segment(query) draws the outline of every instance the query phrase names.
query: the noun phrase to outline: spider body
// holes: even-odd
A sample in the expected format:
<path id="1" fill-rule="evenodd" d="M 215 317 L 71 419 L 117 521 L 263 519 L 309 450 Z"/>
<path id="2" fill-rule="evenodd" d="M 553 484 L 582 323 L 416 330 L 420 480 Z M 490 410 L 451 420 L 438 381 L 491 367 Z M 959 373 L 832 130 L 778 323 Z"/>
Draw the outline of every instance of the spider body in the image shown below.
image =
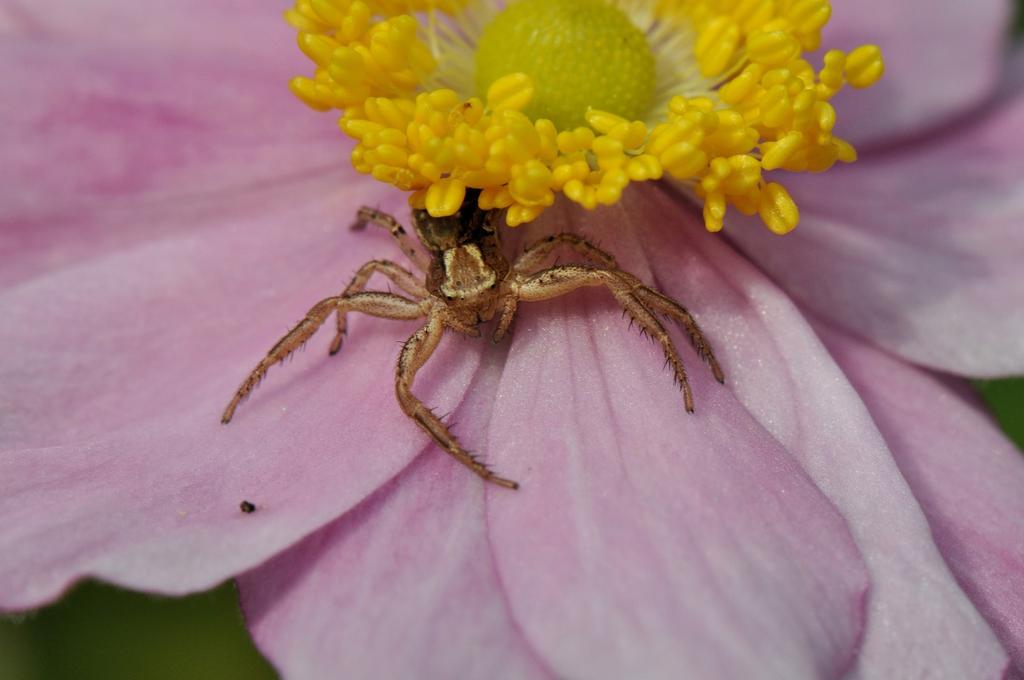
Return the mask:
<path id="1" fill-rule="evenodd" d="M 466 326 L 474 326 L 492 319 L 497 309 L 502 283 L 507 279 L 511 266 L 503 254 L 495 222 L 496 212 L 477 208 L 476 195 L 470 195 L 456 214 L 449 217 L 434 218 L 424 210 L 415 210 L 413 214 L 414 226 L 421 243 L 430 251 L 431 259 L 426 274 L 425 288 L 436 298 L 445 300 L 450 314 Z"/>
<path id="2" fill-rule="evenodd" d="M 720 383 L 725 379 L 710 347 L 692 316 L 676 301 L 643 284 L 638 278 L 619 269 L 613 256 L 583 238 L 566 233 L 550 236 L 526 248 L 513 264 L 503 254 L 497 224 L 498 211 L 480 209 L 477 205 L 478 192 L 469 191 L 460 209 L 452 217 L 431 217 L 426 211 L 414 210 L 413 221 L 419 241 L 430 254 L 429 258 L 416 248 L 405 229 L 392 217 L 370 208 L 361 208 L 354 228 L 361 229 L 369 222 L 387 228 L 419 272 L 419 277 L 395 262 L 374 259 L 361 267 L 341 295 L 320 300 L 290 332 L 277 342 L 244 381 L 223 413 L 222 422 L 229 423 L 238 404 L 247 397 L 271 367 L 300 347 L 335 313 L 337 330 L 329 351 L 332 355 L 339 352 L 347 330 L 347 313 L 355 311 L 390 319 L 426 319 L 425 324 L 405 342 L 399 356 L 395 382 L 397 400 L 403 411 L 447 452 L 485 480 L 511 489 L 518 488 L 518 483 L 498 476 L 483 462 L 464 448 L 441 419 L 411 392 L 415 376 L 436 349 L 446 329 L 478 337 L 480 324 L 499 318 L 492 336 L 495 343 L 502 339 L 513 322 L 518 303 L 551 299 L 584 287 L 605 287 L 644 332 L 659 344 L 682 392 L 685 410 L 693 412 L 693 400 L 684 365 L 659 315 L 678 323 L 687 333 L 695 349 Z M 570 246 L 587 264 L 542 267 L 559 246 Z M 387 276 L 405 295 L 364 290 L 374 272 Z"/>

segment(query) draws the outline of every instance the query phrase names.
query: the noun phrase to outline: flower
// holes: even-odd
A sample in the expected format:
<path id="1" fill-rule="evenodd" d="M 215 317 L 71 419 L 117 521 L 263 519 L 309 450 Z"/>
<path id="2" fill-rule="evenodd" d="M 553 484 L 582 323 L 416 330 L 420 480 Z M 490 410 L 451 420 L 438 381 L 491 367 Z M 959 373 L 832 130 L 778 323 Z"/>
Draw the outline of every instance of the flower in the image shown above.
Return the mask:
<path id="1" fill-rule="evenodd" d="M 402 195 L 342 169 L 330 120 L 304 119 L 278 90 L 293 69 L 289 39 L 263 10 L 245 3 L 180 2 L 172 9 L 98 0 L 88 5 L 6 6 L 2 207 L 4 262 L 0 333 L 0 608 L 18 610 L 39 606 L 85 575 L 160 593 L 194 592 L 237 574 L 249 626 L 262 650 L 288 677 L 618 676 L 769 677 L 996 677 L 1024 666 L 1024 548 L 1022 542 L 1024 463 L 957 380 L 920 366 L 971 376 L 1022 372 L 1019 128 L 1024 111 L 1016 84 L 996 91 L 1007 7 L 1001 2 L 956 2 L 936 13 L 931 2 L 866 0 L 837 7 L 830 44 L 854 45 L 870 34 L 887 54 L 887 79 L 840 109 L 864 157 L 856 165 L 788 183 L 805 223 L 784 239 L 730 220 L 727 239 L 707 232 L 691 200 L 662 185 L 633 186 L 616 206 L 585 214 L 562 202 L 513 236 L 527 242 L 547 230 L 571 228 L 598 238 L 632 271 L 689 304 L 716 345 L 729 380 L 725 388 L 695 370 L 696 415 L 686 417 L 652 347 L 628 331 L 612 304 L 596 292 L 522 309 L 515 336 L 503 346 L 447 337 L 419 389 L 458 421 L 457 432 L 524 484 L 518 493 L 489 488 L 435 449 L 400 413 L 389 390 L 397 341 L 413 331 L 409 325 L 360 318 L 338 358 L 326 358 L 326 335 L 267 382 L 229 428 L 218 425 L 219 412 L 241 374 L 288 323 L 372 256 L 399 256 L 384 234 L 351 235 L 343 228 L 358 203 L 399 211 Z"/>
<path id="2" fill-rule="evenodd" d="M 861 89 L 873 85 L 885 70 L 878 46 L 865 44 L 848 53 L 829 49 L 818 72 L 802 56 L 821 46 L 821 31 L 832 13 L 828 0 L 722 2 L 718 0 L 657 1 L 523 0 L 508 4 L 483 1 L 298 0 L 285 16 L 298 30 L 298 45 L 316 65 L 315 77 L 292 79 L 292 91 L 315 110 L 343 109 L 340 129 L 358 142 L 351 154 L 355 169 L 412 193 L 410 203 L 436 217 L 453 215 L 464 202 L 467 188 L 478 189 L 481 209 L 504 209 L 510 227 L 534 220 L 560 193 L 588 210 L 616 203 L 629 183 L 660 179 L 664 173 L 691 186 L 704 201 L 704 223 L 710 231 L 722 230 L 727 204 L 760 217 L 774 233 L 788 233 L 798 222 L 798 210 L 782 184 L 765 181 L 762 171 L 820 172 L 857 156 L 851 145 L 833 134 L 837 113 L 829 102 L 848 83 Z"/>

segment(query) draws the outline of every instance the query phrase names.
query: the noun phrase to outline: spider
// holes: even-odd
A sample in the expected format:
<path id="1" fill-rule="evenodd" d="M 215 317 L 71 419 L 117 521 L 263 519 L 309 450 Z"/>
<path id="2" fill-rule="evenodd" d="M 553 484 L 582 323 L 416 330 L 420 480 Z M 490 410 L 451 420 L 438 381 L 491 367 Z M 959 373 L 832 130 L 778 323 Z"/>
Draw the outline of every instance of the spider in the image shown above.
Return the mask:
<path id="1" fill-rule="evenodd" d="M 332 356 L 340 350 L 346 333 L 348 312 L 359 312 L 388 319 L 411 320 L 426 318 L 426 323 L 403 344 L 396 369 L 396 396 L 401 409 L 454 458 L 488 482 L 516 490 L 519 484 L 494 473 L 486 463 L 464 448 L 440 418 L 411 392 L 415 377 L 437 347 L 446 328 L 478 338 L 480 324 L 499 316 L 492 338 L 497 343 L 508 333 L 519 303 L 555 298 L 583 287 L 606 287 L 642 331 L 660 344 L 682 394 L 686 411 L 693 413 L 693 400 L 684 365 L 658 314 L 677 322 L 687 332 L 695 349 L 721 384 L 725 378 L 710 346 L 692 316 L 681 304 L 643 284 L 638 278 L 618 268 L 615 257 L 586 240 L 569 232 L 549 236 L 530 246 L 511 264 L 503 254 L 495 221 L 499 211 L 478 208 L 478 192 L 470 190 L 458 211 L 450 217 L 432 217 L 424 210 L 413 210 L 413 223 L 418 238 L 430 253 L 429 259 L 417 248 L 396 218 L 368 207 L 360 208 L 354 229 L 362 229 L 371 222 L 388 230 L 421 276 L 389 260 L 372 260 L 361 266 L 342 294 L 319 301 L 296 326 L 278 341 L 243 382 L 223 413 L 222 422 L 229 423 L 237 407 L 261 381 L 270 367 L 286 359 L 315 333 L 332 314 L 336 312 L 336 333 L 329 350 Z M 559 245 L 573 248 L 587 263 L 539 268 Z M 373 273 L 383 274 L 408 296 L 364 290 Z"/>

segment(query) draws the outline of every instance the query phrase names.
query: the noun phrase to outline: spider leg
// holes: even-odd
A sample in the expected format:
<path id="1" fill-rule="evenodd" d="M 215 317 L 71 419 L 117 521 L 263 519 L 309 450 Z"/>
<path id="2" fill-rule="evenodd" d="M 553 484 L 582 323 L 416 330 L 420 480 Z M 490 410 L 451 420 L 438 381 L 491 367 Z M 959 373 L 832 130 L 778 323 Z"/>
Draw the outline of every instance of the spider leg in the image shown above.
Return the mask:
<path id="1" fill-rule="evenodd" d="M 594 264 L 609 270 L 617 270 L 617 264 L 614 256 L 587 240 L 575 234 L 567 233 L 560 233 L 543 238 L 527 247 L 515 262 L 512 269 L 514 273 L 523 275 L 531 273 L 541 265 L 555 249 L 562 245 L 567 245 L 584 258 Z M 492 337 L 494 343 L 500 342 L 507 333 L 515 317 L 518 299 L 514 294 L 506 294 L 503 298 L 500 318 Z"/>
<path id="2" fill-rule="evenodd" d="M 349 297 L 364 290 L 371 276 L 377 272 L 387 277 L 402 290 L 420 300 L 428 295 L 426 290 L 411 272 L 395 263 L 387 260 L 373 260 L 362 265 L 342 294 L 342 297 Z M 347 314 L 339 309 L 337 316 L 337 331 L 329 351 L 330 355 L 336 354 L 340 349 L 347 330 Z"/>
<path id="3" fill-rule="evenodd" d="M 496 343 L 500 342 L 507 333 L 515 316 L 518 304 L 518 297 L 513 291 L 505 291 L 501 299 L 501 314 L 492 336 L 492 342 Z"/>
<path id="4" fill-rule="evenodd" d="M 303 320 L 277 342 L 242 383 L 223 413 L 221 422 L 229 423 L 236 408 L 263 379 L 270 367 L 281 362 L 307 341 L 320 327 L 331 313 L 336 311 L 340 314 L 356 311 L 383 318 L 407 320 L 421 318 L 425 314 L 424 305 L 393 294 L 373 292 L 361 292 L 348 297 L 340 296 L 325 298 L 312 307 Z"/>
<path id="5" fill-rule="evenodd" d="M 400 354 L 396 374 L 396 397 L 403 411 L 411 418 L 448 453 L 483 479 L 509 489 L 518 489 L 518 483 L 496 476 L 487 465 L 465 450 L 440 418 L 412 393 L 411 388 L 418 370 L 425 364 L 437 347 L 444 332 L 445 324 L 443 307 L 436 307 L 431 312 L 426 324 L 413 334 L 404 345 Z"/>
<path id="6" fill-rule="evenodd" d="M 401 224 L 393 216 L 369 207 L 362 207 L 357 214 L 357 218 L 351 228 L 355 230 L 360 230 L 370 223 L 375 224 L 389 231 L 403 252 L 415 265 L 421 271 L 425 273 L 429 270 L 430 263 L 426 255 L 415 248 L 413 241 Z"/>
<path id="7" fill-rule="evenodd" d="M 518 284 L 518 298 L 523 301 L 541 301 L 561 296 L 583 287 L 605 286 L 643 331 L 661 345 L 667 364 L 672 367 L 675 380 L 682 389 L 686 411 L 693 413 L 693 398 L 683 362 L 665 328 L 641 300 L 634 296 L 631 284 L 616 271 L 590 268 L 578 265 L 569 265 L 549 268 L 521 280 Z"/>
<path id="8" fill-rule="evenodd" d="M 575 234 L 567 233 L 559 233 L 545 238 L 536 242 L 524 250 L 513 266 L 514 272 L 522 274 L 527 274 L 539 267 L 556 248 L 561 245 L 568 245 L 580 255 L 594 264 L 606 269 L 617 270 L 618 266 L 614 257 L 589 241 Z"/>
<path id="9" fill-rule="evenodd" d="M 709 343 L 695 320 L 685 307 L 674 300 L 636 281 L 639 285 L 633 289 L 633 294 L 650 309 L 661 313 L 680 324 L 690 337 L 692 345 L 699 355 L 710 368 L 716 380 L 724 384 L 724 374 L 717 360 Z"/>

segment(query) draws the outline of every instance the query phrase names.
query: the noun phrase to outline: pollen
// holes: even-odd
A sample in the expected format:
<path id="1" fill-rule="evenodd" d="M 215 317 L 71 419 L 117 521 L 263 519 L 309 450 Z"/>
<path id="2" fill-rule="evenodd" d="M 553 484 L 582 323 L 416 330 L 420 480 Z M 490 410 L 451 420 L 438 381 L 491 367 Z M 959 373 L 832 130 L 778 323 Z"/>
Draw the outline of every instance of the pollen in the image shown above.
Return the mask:
<path id="1" fill-rule="evenodd" d="M 816 67 L 805 56 L 821 48 L 821 31 L 832 15 L 829 0 L 511 0 L 298 0 L 285 17 L 298 31 L 298 46 L 314 65 L 313 75 L 292 80 L 291 91 L 315 110 L 341 109 L 340 129 L 357 142 L 351 154 L 355 169 L 410 193 L 410 203 L 438 217 L 455 214 L 470 188 L 478 190 L 480 208 L 505 210 L 510 227 L 533 220 L 561 194 L 589 210 L 617 202 L 631 183 L 671 178 L 702 204 L 706 228 L 721 231 L 731 210 L 759 216 L 769 230 L 782 235 L 796 227 L 800 212 L 785 187 L 785 172 L 821 172 L 856 159 L 855 148 L 835 134 L 839 115 L 830 100 L 846 86 L 868 88 L 882 77 L 885 65 L 879 47 L 867 44 L 848 52 L 827 50 Z"/>

